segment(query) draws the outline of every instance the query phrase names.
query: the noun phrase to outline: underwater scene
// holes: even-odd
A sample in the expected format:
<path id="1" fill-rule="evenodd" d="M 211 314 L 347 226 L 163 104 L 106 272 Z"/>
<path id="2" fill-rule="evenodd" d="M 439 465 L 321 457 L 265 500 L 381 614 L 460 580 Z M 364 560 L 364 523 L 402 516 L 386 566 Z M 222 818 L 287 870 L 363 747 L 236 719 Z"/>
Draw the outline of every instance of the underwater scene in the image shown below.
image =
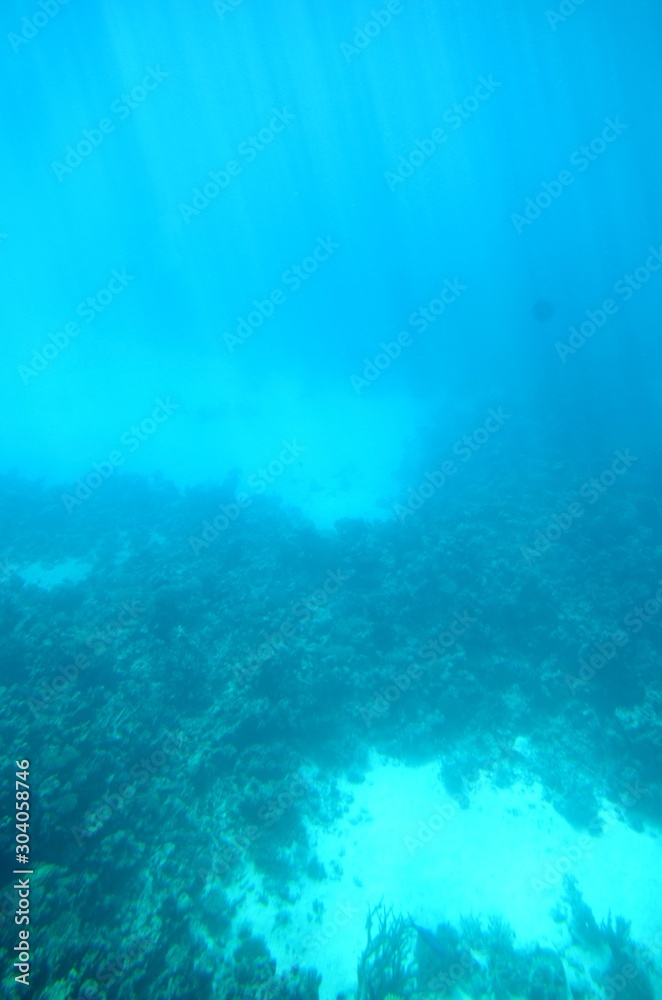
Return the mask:
<path id="1" fill-rule="evenodd" d="M 662 1000 L 662 128 L 662 6 L 655 0 L 147 0 L 5 0 L 0 13 L 0 295 L 2 326 L 0 453 L 0 997 L 84 1000 Z"/>

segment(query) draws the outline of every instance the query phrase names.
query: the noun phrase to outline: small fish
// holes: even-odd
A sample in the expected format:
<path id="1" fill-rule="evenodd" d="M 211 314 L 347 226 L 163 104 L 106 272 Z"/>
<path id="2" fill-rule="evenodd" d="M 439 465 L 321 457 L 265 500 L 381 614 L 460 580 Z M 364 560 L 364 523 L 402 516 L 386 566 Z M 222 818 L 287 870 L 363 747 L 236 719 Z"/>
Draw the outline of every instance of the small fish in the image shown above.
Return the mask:
<path id="1" fill-rule="evenodd" d="M 475 963 L 485 972 L 487 972 L 489 968 L 489 962 L 486 956 L 482 953 L 478 952 L 473 949 L 469 948 L 468 953 Z"/>
<path id="2" fill-rule="evenodd" d="M 422 927 L 414 922 L 413 918 L 409 915 L 412 927 L 416 930 L 420 938 L 439 956 L 444 960 L 448 957 L 447 952 L 432 931 Z"/>

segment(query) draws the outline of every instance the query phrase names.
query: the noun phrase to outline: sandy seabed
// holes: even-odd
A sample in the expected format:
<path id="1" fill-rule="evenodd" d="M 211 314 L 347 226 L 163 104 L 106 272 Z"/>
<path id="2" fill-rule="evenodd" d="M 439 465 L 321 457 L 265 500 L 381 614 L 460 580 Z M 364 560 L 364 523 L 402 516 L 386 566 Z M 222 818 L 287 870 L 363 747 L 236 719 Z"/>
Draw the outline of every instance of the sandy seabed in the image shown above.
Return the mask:
<path id="1" fill-rule="evenodd" d="M 375 754 L 362 784 L 339 783 L 341 794 L 349 804 L 344 814 L 327 826 L 309 825 L 309 839 L 328 876 L 318 881 L 303 875 L 293 892 L 293 902 L 284 905 L 290 920 L 279 925 L 275 916 L 285 908 L 281 899 L 257 900 L 262 891 L 260 875 L 247 873 L 242 880 L 243 899 L 236 924 L 249 920 L 255 934 L 265 935 L 280 972 L 293 964 L 315 967 L 321 975 L 320 1000 L 334 1000 L 338 993 L 355 989 L 357 963 L 366 943 L 365 923 L 368 910 L 380 902 L 432 929 L 445 920 L 457 925 L 462 916 L 500 914 L 514 929 L 517 948 L 535 942 L 545 947 L 562 948 L 569 944 L 568 926 L 551 915 L 563 894 L 563 874 L 572 875 L 599 923 L 611 914 L 631 920 L 633 940 L 659 952 L 662 909 L 662 836 L 652 828 L 637 833 L 606 803 L 602 812 L 604 830 L 598 837 L 574 828 L 544 799 L 541 784 L 519 782 L 507 788 L 495 788 L 487 777 L 473 790 L 468 808 L 462 808 L 445 792 L 436 762 L 413 768 Z"/>

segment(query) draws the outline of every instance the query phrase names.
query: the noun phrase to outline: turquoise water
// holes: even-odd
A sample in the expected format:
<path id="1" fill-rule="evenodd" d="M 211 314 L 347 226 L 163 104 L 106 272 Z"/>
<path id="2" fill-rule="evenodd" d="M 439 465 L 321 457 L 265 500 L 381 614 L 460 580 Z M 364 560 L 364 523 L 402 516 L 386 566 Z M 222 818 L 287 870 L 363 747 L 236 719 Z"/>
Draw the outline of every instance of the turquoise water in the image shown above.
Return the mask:
<path id="1" fill-rule="evenodd" d="M 639 1000 L 659 995 L 662 794 L 659 666 L 662 614 L 662 509 L 660 502 L 662 235 L 659 109 L 662 13 L 654 3 L 391 0 L 370 4 L 259 0 L 145 4 L 10 0 L 0 13 L 2 101 L 0 296 L 3 307 L 0 587 L 3 642 L 0 721 L 8 787 L 29 769 L 30 923 L 16 923 L 16 810 L 10 794 L 3 812 L 2 987 L 47 998 L 220 997 L 505 997 Z M 29 950 L 28 971 L 13 968 L 15 946 Z"/>

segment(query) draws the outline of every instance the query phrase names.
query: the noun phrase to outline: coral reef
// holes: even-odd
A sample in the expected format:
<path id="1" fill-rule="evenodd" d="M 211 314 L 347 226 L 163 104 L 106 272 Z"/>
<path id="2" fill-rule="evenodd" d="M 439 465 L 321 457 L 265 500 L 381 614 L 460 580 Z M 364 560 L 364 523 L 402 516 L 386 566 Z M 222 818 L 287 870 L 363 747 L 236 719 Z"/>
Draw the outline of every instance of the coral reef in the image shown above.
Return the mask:
<path id="1" fill-rule="evenodd" d="M 647 492 L 656 472 L 641 460 L 626 500 L 614 490 L 601 497 L 597 516 L 527 563 L 521 552 L 561 499 L 546 465 L 533 463 L 524 482 L 502 465 L 498 499 L 483 487 L 488 468 L 473 467 L 404 523 L 342 521 L 330 532 L 318 532 L 302 516 L 259 496 L 234 524 L 194 555 L 187 540 L 228 496 L 224 490 L 203 486 L 182 494 L 164 480 L 116 475 L 70 517 L 57 489 L 3 476 L 0 494 L 0 623 L 4 637 L 0 737 L 6 746 L 29 746 L 39 779 L 33 821 L 43 875 L 35 890 L 48 961 L 35 971 L 35 993 L 62 982 L 70 992 L 98 982 L 109 960 L 123 970 L 124 989 L 162 995 L 207 996 L 231 933 L 232 914 L 222 901 L 248 868 L 258 871 L 268 891 L 287 901 L 299 872 L 332 879 L 335 872 L 315 861 L 306 826 L 331 820 L 342 806 L 300 777 L 307 766 L 361 779 L 365 744 L 409 762 L 439 758 L 448 788 L 461 806 L 470 804 L 474 784 L 488 773 L 501 788 L 516 779 L 540 781 L 556 809 L 573 823 L 599 835 L 598 804 L 605 800 L 635 830 L 662 818 L 662 710 L 655 658 L 662 639 L 662 615 L 631 612 L 653 600 L 662 566 L 662 519 Z M 576 940 L 616 957 L 607 976 L 634 955 L 617 923 L 601 928 L 575 900 Z M 627 631 L 627 654 L 600 658 L 596 648 L 630 613 L 640 625 Z M 445 647 L 439 637 L 465 614 L 476 620 Z M 60 914 L 76 898 L 79 922 L 67 933 Z M 585 455 L 566 474 L 583 482 Z M 9 815 L 1 814 L 0 837 L 10 842 Z M 80 570 L 68 581 L 57 576 L 70 562 Z M 128 959 L 125 948 L 143 939 L 149 943 Z M 113 1000 L 119 991 L 117 976 L 104 992 Z M 581 670 L 580 657 L 601 666 Z M 323 590 L 331 572 L 338 582 Z"/>
<path id="2" fill-rule="evenodd" d="M 359 962 L 357 973 L 357 1000 L 383 1000 L 388 994 L 396 994 L 405 998 L 409 996 L 413 964 L 407 959 L 410 952 L 412 934 L 409 922 L 401 916 L 395 916 L 392 911 L 380 903 L 368 913 L 366 924 L 367 943 Z M 377 925 L 373 931 L 373 924 Z"/>

